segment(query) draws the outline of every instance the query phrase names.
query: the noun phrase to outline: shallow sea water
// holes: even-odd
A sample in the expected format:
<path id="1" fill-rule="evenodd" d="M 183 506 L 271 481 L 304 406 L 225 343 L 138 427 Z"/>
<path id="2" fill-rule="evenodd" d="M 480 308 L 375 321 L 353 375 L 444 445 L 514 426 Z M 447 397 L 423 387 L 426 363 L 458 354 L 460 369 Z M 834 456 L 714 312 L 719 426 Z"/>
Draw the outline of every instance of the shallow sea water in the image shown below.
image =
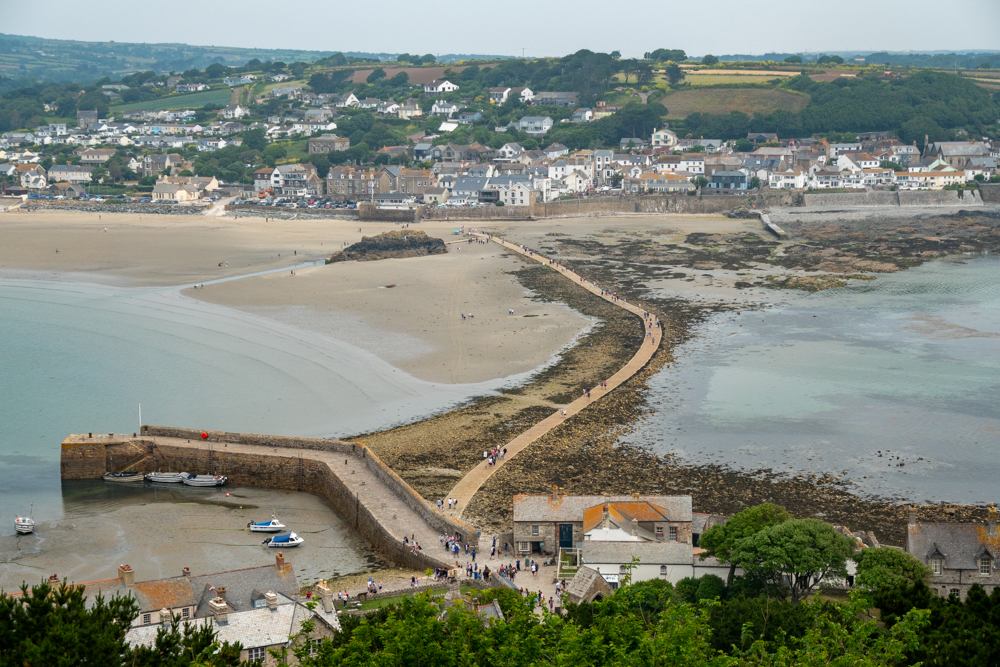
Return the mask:
<path id="1" fill-rule="evenodd" d="M 689 463 L 714 463 L 751 471 L 769 468 L 780 474 L 832 473 L 853 481 L 855 490 L 912 501 L 987 502 L 997 500 L 1000 471 L 1000 258 L 989 254 L 928 262 L 916 268 L 816 294 L 787 293 L 785 303 L 712 316 L 676 354 L 677 361 L 650 381 L 651 411 L 625 442 L 648 447 L 658 453 L 675 453 Z"/>

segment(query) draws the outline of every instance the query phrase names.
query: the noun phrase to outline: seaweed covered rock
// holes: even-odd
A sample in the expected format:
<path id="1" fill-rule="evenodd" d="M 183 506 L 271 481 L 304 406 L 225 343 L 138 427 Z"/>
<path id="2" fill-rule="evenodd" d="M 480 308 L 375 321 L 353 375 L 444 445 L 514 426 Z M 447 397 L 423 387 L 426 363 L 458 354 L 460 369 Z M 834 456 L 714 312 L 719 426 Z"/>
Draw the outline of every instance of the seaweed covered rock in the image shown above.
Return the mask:
<path id="1" fill-rule="evenodd" d="M 352 260 L 367 261 L 391 258 L 402 258 L 415 257 L 434 254 L 442 254 L 447 252 L 445 242 L 441 239 L 430 237 L 422 231 L 395 230 L 372 237 L 363 237 L 361 241 L 333 254 L 327 263 Z"/>

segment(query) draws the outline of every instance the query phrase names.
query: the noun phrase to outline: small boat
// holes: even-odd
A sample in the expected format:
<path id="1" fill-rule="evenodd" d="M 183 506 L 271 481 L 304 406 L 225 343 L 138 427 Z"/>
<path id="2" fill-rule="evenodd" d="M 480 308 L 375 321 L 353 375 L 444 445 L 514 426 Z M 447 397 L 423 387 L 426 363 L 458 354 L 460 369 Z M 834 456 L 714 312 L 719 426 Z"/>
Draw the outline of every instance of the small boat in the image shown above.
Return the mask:
<path id="1" fill-rule="evenodd" d="M 181 480 L 185 485 L 194 486 L 221 486 L 225 484 L 227 480 L 226 476 L 198 475 L 181 473 Z"/>
<path id="2" fill-rule="evenodd" d="M 15 520 L 15 529 L 17 533 L 24 534 L 32 533 L 35 525 L 33 518 L 33 503 L 28 517 L 17 517 Z"/>
<path id="3" fill-rule="evenodd" d="M 102 477 L 105 482 L 125 483 L 144 483 L 145 477 L 141 473 L 135 472 L 115 472 L 107 473 Z"/>
<path id="4" fill-rule="evenodd" d="M 288 548 L 298 546 L 304 542 L 304 538 L 298 537 L 296 533 L 292 532 L 291 533 L 269 537 L 262 542 L 263 545 L 269 548 Z"/>
<path id="5" fill-rule="evenodd" d="M 275 533 L 280 532 L 287 528 L 283 524 L 272 515 L 272 520 L 265 522 L 255 522 L 251 521 L 247 526 L 251 532 L 262 532 L 266 533 L 271 532 Z"/>
<path id="6" fill-rule="evenodd" d="M 187 473 L 167 472 L 152 472 L 147 474 L 146 475 L 146 480 L 150 482 L 165 483 L 182 483 L 182 476 Z"/>

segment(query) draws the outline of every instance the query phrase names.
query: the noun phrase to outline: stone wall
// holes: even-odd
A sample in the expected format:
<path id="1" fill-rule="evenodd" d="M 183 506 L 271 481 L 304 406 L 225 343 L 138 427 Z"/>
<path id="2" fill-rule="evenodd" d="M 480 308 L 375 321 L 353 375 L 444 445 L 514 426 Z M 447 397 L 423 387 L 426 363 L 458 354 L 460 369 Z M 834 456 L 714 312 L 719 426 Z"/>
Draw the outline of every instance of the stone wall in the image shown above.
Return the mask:
<path id="1" fill-rule="evenodd" d="M 898 191 L 861 191 L 854 193 L 820 193 L 804 195 L 805 205 L 809 207 L 889 207 L 912 206 L 979 206 L 983 203 L 976 191 L 919 190 L 921 191 L 902 190 Z"/>
<path id="2" fill-rule="evenodd" d="M 370 202 L 362 202 L 358 204 L 357 212 L 359 220 L 369 221 L 390 222 L 402 223 L 413 222 L 419 218 L 422 211 L 422 207 L 410 209 L 388 209 L 380 208 Z"/>
<path id="3" fill-rule="evenodd" d="M 118 200 L 109 200 L 102 202 L 46 199 L 28 199 L 21 208 L 32 209 L 38 209 L 43 208 L 57 210 L 67 210 L 100 213 L 196 215 L 200 215 L 208 206 L 203 204 L 193 205 L 180 205 L 149 203 L 140 203 Z"/>
<path id="4" fill-rule="evenodd" d="M 462 521 L 441 515 L 408 484 L 362 444 L 333 440 L 210 431 L 206 431 L 207 438 L 201 439 L 202 431 L 178 428 L 144 425 L 141 436 L 156 436 L 186 439 L 194 442 L 223 443 L 223 448 L 214 447 L 195 450 L 181 447 L 175 455 L 179 459 L 172 470 L 202 471 L 226 474 L 236 484 L 311 491 L 326 498 L 340 511 L 344 495 L 353 497 L 335 474 L 325 464 L 301 458 L 302 466 L 307 467 L 312 464 L 320 466 L 320 475 L 336 481 L 309 484 L 323 489 L 314 491 L 306 485 L 293 485 L 288 478 L 298 476 L 299 457 L 281 457 L 280 449 L 300 449 L 342 453 L 360 458 L 363 465 L 397 496 L 401 498 L 440 534 L 462 534 L 471 547 L 478 546 L 478 533 L 474 527 Z M 224 443 L 233 443 L 273 448 L 273 453 L 262 459 L 242 462 L 232 475 L 228 464 L 231 455 L 225 451 Z M 344 504 L 343 516 L 356 518 L 369 510 Z M 397 543 L 392 545 L 394 551 L 409 551 Z M 272 463 L 269 459 L 285 459 L 283 464 Z M 306 471 L 304 476 L 311 478 L 312 472 Z M 179 467 L 182 462 L 187 464 L 187 468 Z M 209 469 L 210 463 L 215 465 L 215 469 Z"/>
<path id="5" fill-rule="evenodd" d="M 1000 183 L 993 183 L 991 184 L 981 184 L 980 189 L 981 201 L 985 204 L 1000 204 Z"/>
<path id="6" fill-rule="evenodd" d="M 300 219 L 304 218 L 358 220 L 358 211 L 354 209 L 325 209 L 321 208 L 313 209 L 286 209 L 278 207 L 251 205 L 225 205 L 226 212 L 230 212 L 243 217 L 266 217 L 280 219 Z"/>
<path id="7" fill-rule="evenodd" d="M 535 205 L 530 206 L 487 206 L 471 208 L 459 207 L 437 207 L 431 206 L 425 207 L 422 216 L 430 220 L 468 220 L 472 221 L 491 220 L 529 220 L 534 217 Z"/>

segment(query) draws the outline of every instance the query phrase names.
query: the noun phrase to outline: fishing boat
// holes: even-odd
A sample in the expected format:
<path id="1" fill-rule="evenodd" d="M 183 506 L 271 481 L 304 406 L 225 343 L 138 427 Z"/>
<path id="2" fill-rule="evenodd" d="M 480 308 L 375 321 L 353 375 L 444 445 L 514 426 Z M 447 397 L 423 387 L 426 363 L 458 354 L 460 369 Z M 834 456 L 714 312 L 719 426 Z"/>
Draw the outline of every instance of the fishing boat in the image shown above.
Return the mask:
<path id="1" fill-rule="evenodd" d="M 206 487 L 209 486 L 221 486 L 226 483 L 227 477 L 223 476 L 201 475 L 182 473 L 181 480 L 185 485 Z"/>
<path id="2" fill-rule="evenodd" d="M 33 503 L 32 505 L 28 517 L 17 517 L 15 520 L 15 529 L 17 533 L 24 534 L 32 533 L 34 529 L 35 523 L 33 519 Z"/>
<path id="3" fill-rule="evenodd" d="M 182 483 L 182 477 L 188 473 L 168 472 L 152 472 L 147 474 L 146 475 L 146 480 L 150 482 L 165 483 Z"/>
<path id="4" fill-rule="evenodd" d="M 265 522 L 255 522 L 251 521 L 247 526 L 251 532 L 262 532 L 266 533 L 270 532 L 275 533 L 280 532 L 287 528 L 272 514 L 272 520 Z"/>
<path id="5" fill-rule="evenodd" d="M 269 537 L 262 542 L 263 545 L 269 548 L 285 548 L 296 547 L 303 543 L 305 540 L 292 531 L 291 533 Z"/>
<path id="6" fill-rule="evenodd" d="M 144 483 L 145 477 L 141 473 L 135 472 L 113 472 L 104 474 L 103 479 L 105 482 L 124 483 Z"/>

